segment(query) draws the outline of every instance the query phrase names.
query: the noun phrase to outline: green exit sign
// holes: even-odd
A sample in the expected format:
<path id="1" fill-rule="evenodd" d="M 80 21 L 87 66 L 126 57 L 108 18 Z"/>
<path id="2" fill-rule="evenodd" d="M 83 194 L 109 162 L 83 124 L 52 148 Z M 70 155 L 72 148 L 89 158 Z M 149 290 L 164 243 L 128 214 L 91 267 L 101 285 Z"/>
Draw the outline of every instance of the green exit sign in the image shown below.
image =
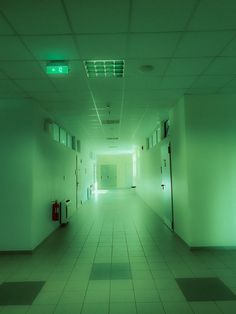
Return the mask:
<path id="1" fill-rule="evenodd" d="M 52 64 L 50 64 L 46 66 L 46 73 L 49 74 L 67 74 L 69 73 L 69 69 L 68 65 Z"/>

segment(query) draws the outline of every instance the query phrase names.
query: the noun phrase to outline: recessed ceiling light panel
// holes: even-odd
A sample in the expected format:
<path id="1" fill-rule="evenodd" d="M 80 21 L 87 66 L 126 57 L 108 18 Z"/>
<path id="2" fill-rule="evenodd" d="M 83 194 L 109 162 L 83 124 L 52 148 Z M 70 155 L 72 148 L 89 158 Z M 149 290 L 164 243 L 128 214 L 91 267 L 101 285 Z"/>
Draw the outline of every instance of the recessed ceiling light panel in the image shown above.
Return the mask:
<path id="1" fill-rule="evenodd" d="M 109 77 L 122 78 L 124 75 L 124 60 L 87 60 L 89 61 L 84 61 L 84 63 L 87 75 L 90 78 L 100 78 Z"/>

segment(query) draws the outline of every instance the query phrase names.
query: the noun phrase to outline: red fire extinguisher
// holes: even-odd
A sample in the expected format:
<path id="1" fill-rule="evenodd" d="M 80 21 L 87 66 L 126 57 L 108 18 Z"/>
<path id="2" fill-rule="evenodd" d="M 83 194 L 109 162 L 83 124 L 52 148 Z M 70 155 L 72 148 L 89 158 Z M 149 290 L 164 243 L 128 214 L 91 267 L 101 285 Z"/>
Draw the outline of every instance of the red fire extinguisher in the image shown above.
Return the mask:
<path id="1" fill-rule="evenodd" d="M 60 203 L 57 202 L 57 200 L 53 202 L 52 205 L 52 220 L 55 221 L 59 220 L 59 215 Z"/>

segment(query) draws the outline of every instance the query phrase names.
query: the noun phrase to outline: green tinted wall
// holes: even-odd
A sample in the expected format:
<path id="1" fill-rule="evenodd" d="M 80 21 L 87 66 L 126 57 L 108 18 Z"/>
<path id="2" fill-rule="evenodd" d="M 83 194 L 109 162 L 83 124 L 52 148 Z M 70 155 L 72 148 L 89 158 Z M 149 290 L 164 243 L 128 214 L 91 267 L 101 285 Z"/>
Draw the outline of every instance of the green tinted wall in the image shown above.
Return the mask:
<path id="1" fill-rule="evenodd" d="M 191 246 L 236 246 L 236 213 L 235 209 L 236 205 L 235 193 L 236 179 L 236 142 L 235 138 L 236 132 L 236 126 L 235 122 L 236 116 L 236 96 L 229 95 L 189 96 L 184 98 L 172 111 L 173 174 L 174 192 L 174 207 L 176 223 L 176 232 Z M 189 233 L 184 231 L 190 229 Z"/>

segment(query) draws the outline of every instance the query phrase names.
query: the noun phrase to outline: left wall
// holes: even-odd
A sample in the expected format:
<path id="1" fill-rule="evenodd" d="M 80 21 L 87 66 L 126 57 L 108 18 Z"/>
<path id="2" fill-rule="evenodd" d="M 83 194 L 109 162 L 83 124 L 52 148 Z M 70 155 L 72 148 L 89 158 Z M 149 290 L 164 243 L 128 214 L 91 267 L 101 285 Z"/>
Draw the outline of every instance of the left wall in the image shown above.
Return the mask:
<path id="1" fill-rule="evenodd" d="M 31 153 L 32 149 L 32 134 L 31 130 L 32 122 L 29 118 L 32 114 L 32 109 L 31 104 L 27 101 L 20 102 L 13 100 L 0 100 L 0 132 L 1 146 L 0 163 L 1 167 L 0 172 L 0 251 L 17 250 L 27 250 L 31 249 L 30 225 L 30 221 L 32 202 L 32 157 Z"/>
<path id="2" fill-rule="evenodd" d="M 32 250 L 38 245 L 59 226 L 60 223 L 51 221 L 51 202 L 56 199 L 59 201 L 69 198 L 71 200 L 70 215 L 75 211 L 75 190 L 76 186 L 75 175 L 75 168 L 76 152 L 52 140 L 49 135 L 44 130 L 44 119 L 51 117 L 36 104 L 30 100 L 25 99 L 21 101 L 11 100 L 2 100 L 0 103 L 0 128 L 1 150 L 0 162 L 1 166 L 0 181 L 0 251 L 13 251 Z"/>
<path id="3" fill-rule="evenodd" d="M 34 106 L 33 118 L 34 124 L 34 128 L 32 168 L 32 208 L 31 231 L 31 242 L 32 250 L 60 225 L 58 222 L 52 221 L 51 216 L 51 205 L 53 200 L 62 201 L 68 199 L 72 200 L 69 206 L 69 215 L 71 217 L 76 208 L 76 202 L 75 198 L 76 194 L 76 179 L 75 175 L 76 163 L 76 152 L 73 150 L 53 140 L 44 129 L 44 123 L 45 119 L 51 118 L 48 113 L 37 106 Z"/>

